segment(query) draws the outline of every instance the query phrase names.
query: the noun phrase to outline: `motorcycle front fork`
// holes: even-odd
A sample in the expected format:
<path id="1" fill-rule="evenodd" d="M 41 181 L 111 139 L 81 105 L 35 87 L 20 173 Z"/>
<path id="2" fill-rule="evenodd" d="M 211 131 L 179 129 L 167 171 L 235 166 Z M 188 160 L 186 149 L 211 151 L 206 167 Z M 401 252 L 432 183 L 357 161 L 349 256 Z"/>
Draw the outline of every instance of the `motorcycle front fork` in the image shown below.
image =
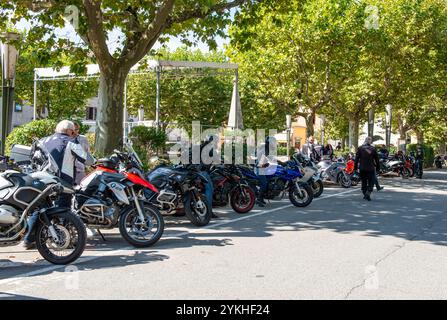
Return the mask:
<path id="1" fill-rule="evenodd" d="M 145 219 L 143 211 L 141 207 L 141 205 L 133 187 L 130 188 L 132 196 L 134 200 L 135 204 L 140 220 L 144 223 Z"/>
<path id="2" fill-rule="evenodd" d="M 296 189 L 298 190 L 300 196 L 303 196 L 302 191 L 299 185 L 298 181 L 294 181 Z"/>

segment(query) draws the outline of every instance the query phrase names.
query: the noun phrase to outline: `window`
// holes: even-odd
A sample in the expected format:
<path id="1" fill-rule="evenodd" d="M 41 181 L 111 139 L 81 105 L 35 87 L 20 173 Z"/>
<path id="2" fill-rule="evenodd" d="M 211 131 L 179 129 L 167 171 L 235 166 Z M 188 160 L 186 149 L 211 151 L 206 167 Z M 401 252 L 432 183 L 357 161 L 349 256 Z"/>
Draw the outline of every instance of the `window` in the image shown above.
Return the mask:
<path id="1" fill-rule="evenodd" d="M 15 112 L 22 112 L 22 106 L 20 104 L 16 104 L 15 107 Z"/>
<path id="2" fill-rule="evenodd" d="M 94 107 L 87 107 L 86 114 L 86 120 L 96 120 L 97 113 L 97 109 Z"/>

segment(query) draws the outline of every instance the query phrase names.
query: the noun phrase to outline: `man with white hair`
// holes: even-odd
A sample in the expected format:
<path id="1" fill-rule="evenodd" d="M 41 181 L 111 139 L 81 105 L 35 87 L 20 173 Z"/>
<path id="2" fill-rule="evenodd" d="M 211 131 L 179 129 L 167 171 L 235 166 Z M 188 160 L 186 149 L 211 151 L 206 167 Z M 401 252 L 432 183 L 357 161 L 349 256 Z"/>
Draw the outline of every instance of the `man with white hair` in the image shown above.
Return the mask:
<path id="1" fill-rule="evenodd" d="M 371 201 L 370 196 L 373 190 L 374 182 L 375 178 L 376 170 L 379 171 L 379 159 L 378 154 L 374 146 L 372 146 L 372 137 L 367 137 L 363 145 L 359 147 L 356 155 L 355 162 L 355 170 L 360 169 L 360 176 L 362 183 L 362 190 L 365 200 Z"/>
<path id="2" fill-rule="evenodd" d="M 94 160 L 77 141 L 72 139 L 75 137 L 75 126 L 73 122 L 68 120 L 63 120 L 57 124 L 54 135 L 45 138 L 41 141 L 49 154 L 50 154 L 57 164 L 58 174 L 64 181 L 72 185 L 74 184 L 76 175 L 75 164 L 76 160 L 84 164 L 89 165 L 93 164 Z"/>
<path id="3" fill-rule="evenodd" d="M 57 124 L 54 135 L 41 139 L 38 144 L 44 153 L 46 153 L 52 164 L 51 168 L 54 174 L 61 178 L 66 183 L 70 185 L 74 185 L 76 175 L 75 162 L 77 160 L 84 164 L 89 165 L 94 164 L 94 158 L 85 151 L 80 144 L 73 140 L 75 132 L 75 127 L 74 123 L 68 120 L 63 120 Z M 24 245 L 28 250 L 34 246 L 35 239 L 32 239 L 32 233 L 33 227 L 37 218 L 37 215 L 33 215 L 28 222 L 28 232 L 24 239 Z M 57 205 L 61 207 L 71 207 L 71 196 L 67 194 L 61 194 L 58 199 Z"/>

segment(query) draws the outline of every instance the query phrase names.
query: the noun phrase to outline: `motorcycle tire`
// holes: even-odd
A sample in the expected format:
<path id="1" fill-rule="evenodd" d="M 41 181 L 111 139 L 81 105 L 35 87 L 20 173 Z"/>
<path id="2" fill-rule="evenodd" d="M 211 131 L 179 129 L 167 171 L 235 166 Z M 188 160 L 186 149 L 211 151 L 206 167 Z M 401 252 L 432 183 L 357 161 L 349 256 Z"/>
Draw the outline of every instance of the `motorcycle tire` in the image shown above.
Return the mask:
<path id="1" fill-rule="evenodd" d="M 76 216 L 67 210 L 66 212 L 51 213 L 47 215 L 48 219 L 52 222 L 59 236 L 64 240 L 63 243 L 55 243 L 50 234 L 47 226 L 43 223 L 39 222 L 37 226 L 35 235 L 36 239 L 36 246 L 38 251 L 43 258 L 49 262 L 58 265 L 65 265 L 74 261 L 80 257 L 85 249 L 87 237 L 85 226 L 79 217 Z M 50 250 L 55 250 L 55 252 L 59 253 L 69 248 L 69 247 L 74 248 L 70 254 L 62 256 L 54 253 Z"/>
<path id="2" fill-rule="evenodd" d="M 312 182 L 312 185 L 313 197 L 316 198 L 320 197 L 324 190 L 324 185 L 322 181 L 320 180 L 319 180 Z"/>
<path id="3" fill-rule="evenodd" d="M 188 192 L 185 198 L 184 206 L 186 215 L 191 222 L 196 226 L 204 226 L 208 225 L 212 217 L 212 210 L 207 200 L 202 201 L 205 207 L 201 209 L 203 210 L 204 208 L 204 212 L 199 213 L 196 208 L 192 207 L 194 206 L 191 196 L 191 192 Z M 205 197 L 203 194 L 203 198 L 206 198 Z"/>
<path id="4" fill-rule="evenodd" d="M 289 199 L 294 206 L 299 207 L 307 207 L 312 202 L 314 195 L 313 197 L 313 192 L 311 187 L 307 184 L 304 185 L 300 185 L 300 188 L 303 194 L 301 197 L 299 194 L 296 194 L 300 199 L 301 200 L 297 200 L 295 194 L 296 193 L 298 193 L 298 191 L 294 185 L 289 191 Z"/>
<path id="5" fill-rule="evenodd" d="M 164 231 L 164 219 L 158 209 L 148 204 L 144 204 L 142 207 L 146 219 L 151 219 L 149 226 L 147 221 L 145 225 L 139 224 L 139 217 L 137 209 L 134 207 L 121 214 L 119 221 L 119 229 L 122 236 L 128 243 L 136 247 L 149 247 L 155 244 L 161 237 Z M 141 239 L 141 234 L 144 232 L 152 232 L 151 236 L 147 239 Z M 154 232 L 150 231 L 155 228 Z M 133 231 L 135 235 L 131 235 Z M 138 237 L 138 233 L 140 233 L 140 237 Z"/>
<path id="6" fill-rule="evenodd" d="M 236 188 L 231 192 L 230 197 L 230 204 L 233 210 L 238 213 L 241 214 L 247 213 L 252 210 L 254 206 L 256 201 L 256 197 L 255 193 L 251 187 L 247 186 L 242 186 L 248 198 L 244 203 L 246 203 L 245 205 L 241 206 L 240 201 L 241 196 L 242 196 L 238 189 L 239 188 Z"/>
<path id="7" fill-rule="evenodd" d="M 352 185 L 352 181 L 342 173 L 339 173 L 338 178 L 339 179 L 337 179 L 340 186 L 344 188 L 350 188 Z"/>
<path id="8" fill-rule="evenodd" d="M 406 179 L 410 177 L 410 171 L 409 169 L 404 167 L 401 172 L 401 174 L 402 178 Z"/>

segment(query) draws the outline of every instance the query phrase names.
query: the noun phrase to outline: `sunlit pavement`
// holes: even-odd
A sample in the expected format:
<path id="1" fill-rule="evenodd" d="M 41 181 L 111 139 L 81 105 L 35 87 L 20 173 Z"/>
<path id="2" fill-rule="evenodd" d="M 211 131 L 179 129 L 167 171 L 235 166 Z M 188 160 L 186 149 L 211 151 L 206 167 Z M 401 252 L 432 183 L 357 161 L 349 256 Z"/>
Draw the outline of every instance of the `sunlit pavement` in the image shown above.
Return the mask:
<path id="1" fill-rule="evenodd" d="M 426 171 L 423 180 L 387 177 L 381 180 L 386 190 L 373 194 L 371 203 L 363 200 L 359 188 L 345 189 L 335 186 L 328 186 L 322 196 L 305 209 L 292 207 L 287 199 L 272 202 L 265 208 L 256 208 L 250 214 L 240 215 L 227 208 L 215 208 L 219 218 L 204 228 L 193 227 L 186 219 L 167 217 L 164 237 L 154 246 L 147 249 L 134 249 L 120 237 L 117 230 L 107 231 L 105 243 L 99 236 L 89 240 L 82 258 L 72 266 L 54 266 L 41 259 L 36 250 L 26 251 L 19 246 L 0 248 L 0 299 L 31 299 L 36 298 L 57 299 L 265 299 L 370 299 L 447 298 L 447 170 Z"/>

